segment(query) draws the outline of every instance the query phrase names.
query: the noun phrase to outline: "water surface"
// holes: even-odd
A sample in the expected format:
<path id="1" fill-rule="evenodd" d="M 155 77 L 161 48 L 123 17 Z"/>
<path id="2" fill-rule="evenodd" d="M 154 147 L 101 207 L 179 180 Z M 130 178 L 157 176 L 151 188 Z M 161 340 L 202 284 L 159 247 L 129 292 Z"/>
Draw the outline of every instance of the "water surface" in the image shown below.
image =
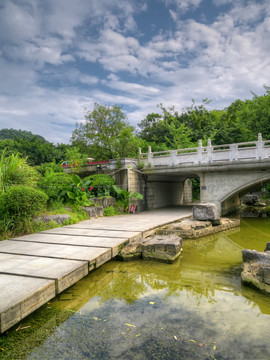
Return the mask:
<path id="1" fill-rule="evenodd" d="M 270 219 L 242 219 L 241 228 L 196 240 L 184 241 L 182 255 L 178 262 L 171 265 L 149 261 L 136 261 L 128 263 L 113 261 L 106 264 L 57 297 L 23 322 L 20 328 L 14 329 L 0 339 L 0 358 L 13 359 L 118 359 L 207 359 L 258 360 L 270 359 L 269 331 L 270 327 L 270 297 L 242 284 L 240 277 L 242 261 L 241 250 L 247 248 L 263 251 L 267 241 L 270 241 Z"/>

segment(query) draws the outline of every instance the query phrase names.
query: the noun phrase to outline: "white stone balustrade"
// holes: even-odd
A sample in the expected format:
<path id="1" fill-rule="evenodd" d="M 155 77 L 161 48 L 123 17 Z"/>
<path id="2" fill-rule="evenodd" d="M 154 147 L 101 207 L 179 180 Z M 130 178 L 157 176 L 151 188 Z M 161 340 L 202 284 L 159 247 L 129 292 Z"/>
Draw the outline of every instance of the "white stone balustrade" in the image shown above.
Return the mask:
<path id="1" fill-rule="evenodd" d="M 152 152 L 150 145 L 147 153 L 143 153 L 139 150 L 140 161 L 142 161 L 146 167 L 165 166 L 191 165 L 207 164 L 223 162 L 231 162 L 245 160 L 258 160 L 270 158 L 270 140 L 264 141 L 262 139 L 262 135 L 258 133 L 258 141 L 238 143 L 234 144 L 216 145 L 212 145 L 210 138 L 208 141 L 206 146 L 202 146 L 202 140 L 199 141 L 198 147 L 194 148 L 189 148 L 156 152 Z"/>

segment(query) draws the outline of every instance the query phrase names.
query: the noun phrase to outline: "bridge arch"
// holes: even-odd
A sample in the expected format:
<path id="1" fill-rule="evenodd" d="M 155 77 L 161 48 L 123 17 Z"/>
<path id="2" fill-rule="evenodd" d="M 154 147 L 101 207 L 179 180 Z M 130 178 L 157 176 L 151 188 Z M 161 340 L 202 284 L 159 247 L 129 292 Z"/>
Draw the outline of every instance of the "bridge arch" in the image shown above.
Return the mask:
<path id="1" fill-rule="evenodd" d="M 270 182 L 270 174 L 268 174 L 258 179 L 254 179 L 254 180 L 235 188 L 228 194 L 227 195 L 220 199 L 221 206 L 221 210 L 222 214 L 232 212 L 240 205 L 240 198 L 244 195 L 250 191 L 254 190 L 252 189 L 257 189 L 265 184 Z"/>

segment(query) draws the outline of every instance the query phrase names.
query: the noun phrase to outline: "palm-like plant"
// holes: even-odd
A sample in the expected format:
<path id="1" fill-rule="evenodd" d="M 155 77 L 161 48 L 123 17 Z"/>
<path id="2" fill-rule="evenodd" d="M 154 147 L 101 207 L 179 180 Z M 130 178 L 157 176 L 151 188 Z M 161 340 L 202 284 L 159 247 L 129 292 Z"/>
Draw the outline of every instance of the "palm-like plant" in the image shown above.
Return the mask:
<path id="1" fill-rule="evenodd" d="M 39 177 L 38 172 L 32 167 L 27 163 L 27 158 L 23 158 L 18 154 L 14 154 L 7 156 L 6 154 L 6 150 L 4 150 L 1 155 L 0 160 L 0 193 L 4 191 L 9 187 L 13 185 L 20 185 L 35 186 Z"/>

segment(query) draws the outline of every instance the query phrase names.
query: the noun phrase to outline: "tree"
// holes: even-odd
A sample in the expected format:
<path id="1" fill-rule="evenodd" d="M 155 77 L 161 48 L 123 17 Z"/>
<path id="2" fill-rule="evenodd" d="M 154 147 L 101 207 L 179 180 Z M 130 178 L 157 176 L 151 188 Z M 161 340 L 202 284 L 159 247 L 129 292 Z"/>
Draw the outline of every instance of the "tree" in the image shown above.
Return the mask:
<path id="1" fill-rule="evenodd" d="M 87 153 L 92 157 L 99 160 L 105 160 L 115 158 L 119 156 L 119 149 L 122 131 L 126 130 L 129 134 L 133 136 L 133 128 L 127 123 L 125 114 L 122 112 L 121 108 L 115 105 L 113 106 L 105 106 L 95 103 L 93 111 L 87 111 L 85 117 L 85 123 L 76 124 L 76 129 L 74 130 L 71 138 L 72 144 L 78 147 L 82 153 Z M 126 157 L 129 154 L 125 154 Z"/>

